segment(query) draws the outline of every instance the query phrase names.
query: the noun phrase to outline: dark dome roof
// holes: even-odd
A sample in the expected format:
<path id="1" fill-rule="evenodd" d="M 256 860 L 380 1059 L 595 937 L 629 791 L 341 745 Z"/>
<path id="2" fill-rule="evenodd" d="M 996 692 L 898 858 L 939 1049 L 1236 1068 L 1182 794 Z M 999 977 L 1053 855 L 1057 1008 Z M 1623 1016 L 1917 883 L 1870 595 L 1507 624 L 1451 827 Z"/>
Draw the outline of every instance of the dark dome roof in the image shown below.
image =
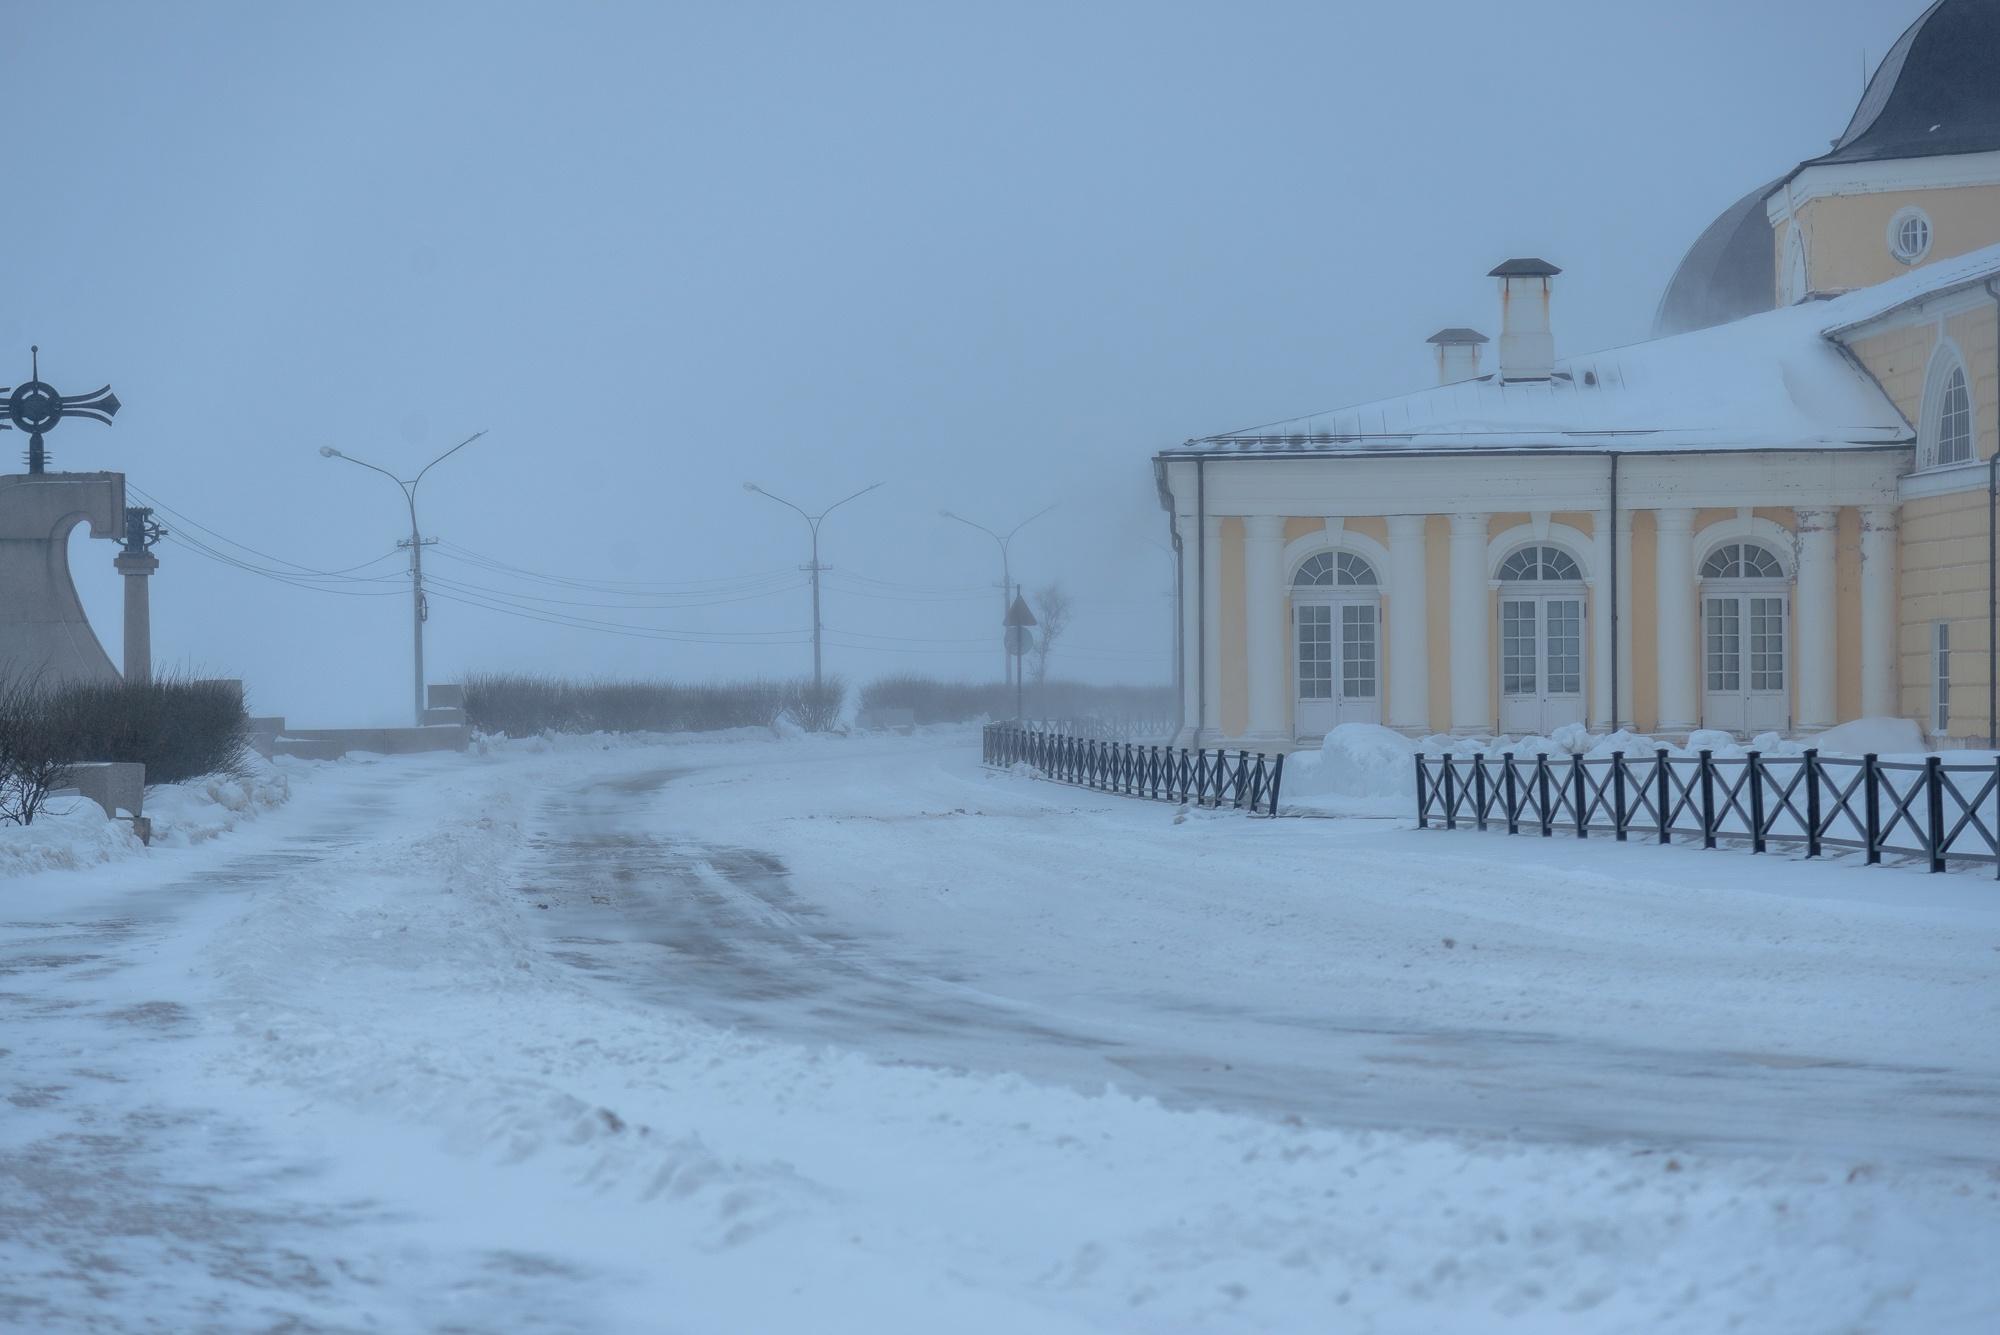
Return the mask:
<path id="1" fill-rule="evenodd" d="M 1677 334 L 1732 321 L 1774 307 L 1776 278 L 1773 235 L 1763 202 L 1783 178 L 1761 185 L 1731 205 L 1701 233 L 1674 273 L 1656 310 L 1654 336 Z"/>
<path id="2" fill-rule="evenodd" d="M 2000 0 L 1938 0 L 1900 36 L 1872 77 L 1847 129 L 1829 152 L 1811 163 L 1849 162 L 2000 150 Z"/>

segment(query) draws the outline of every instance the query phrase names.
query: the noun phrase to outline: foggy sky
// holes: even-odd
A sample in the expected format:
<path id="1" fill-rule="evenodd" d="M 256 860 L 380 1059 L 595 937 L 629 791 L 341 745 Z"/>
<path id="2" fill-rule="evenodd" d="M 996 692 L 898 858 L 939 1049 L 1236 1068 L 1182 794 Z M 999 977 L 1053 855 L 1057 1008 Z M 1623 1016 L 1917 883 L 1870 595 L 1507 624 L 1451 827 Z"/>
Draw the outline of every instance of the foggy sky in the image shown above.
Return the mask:
<path id="1" fill-rule="evenodd" d="M 1425 337 L 1444 324 L 1499 332 L 1490 266 L 1531 254 L 1563 266 L 1553 315 L 1559 356 L 1646 338 L 1660 288 L 1699 229 L 1748 188 L 1825 148 L 1847 123 L 1864 76 L 1925 0 L 1373 5 L 125 5 L 14 2 L 0 68 L 10 159 L 0 385 L 25 377 L 30 342 L 64 393 L 111 382 L 125 406 L 113 427 L 69 422 L 48 437 L 57 469 L 112 468 L 200 525 L 285 562 L 339 570 L 391 551 L 408 518 L 388 480 L 316 454 L 322 443 L 410 472 L 476 428 L 492 434 L 434 471 L 421 493 L 425 529 L 466 550 L 582 581 L 714 582 L 770 572 L 745 601 L 627 612 L 571 604 L 624 601 L 567 586 L 519 583 L 439 551 L 432 574 L 553 600 L 544 609 L 685 633 L 675 642 L 593 633 L 437 599 L 428 633 L 432 681 L 482 667 L 704 677 L 808 669 L 806 589 L 804 524 L 740 486 L 750 478 L 813 509 L 876 480 L 889 484 L 826 521 L 828 666 L 857 682 L 893 670 L 996 676 L 998 553 L 940 507 L 1001 527 L 1059 501 L 1016 542 L 1016 578 L 1065 581 L 1082 605 L 1058 671 L 1097 680 L 1167 680 L 1171 570 L 1148 457 L 1183 438 L 1421 387 L 1431 376 Z M 248 680 L 254 708 L 306 724 L 402 721 L 409 677 L 406 584 L 342 585 L 352 597 L 298 589 L 166 546 L 154 585 L 155 660 Z M 118 660 L 114 545 L 76 537 L 71 552 L 100 637 Z"/>

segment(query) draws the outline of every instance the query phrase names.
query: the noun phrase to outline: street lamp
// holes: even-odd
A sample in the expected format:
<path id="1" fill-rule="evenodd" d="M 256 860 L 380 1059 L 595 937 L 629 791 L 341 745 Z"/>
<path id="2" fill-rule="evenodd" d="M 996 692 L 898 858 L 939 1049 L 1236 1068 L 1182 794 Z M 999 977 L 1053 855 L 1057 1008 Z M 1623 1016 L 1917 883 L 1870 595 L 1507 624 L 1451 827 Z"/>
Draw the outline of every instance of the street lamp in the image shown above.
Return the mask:
<path id="1" fill-rule="evenodd" d="M 1011 605 L 1013 590 L 1011 578 L 1009 549 L 1012 538 L 1025 526 L 1057 507 L 1051 504 L 1018 523 L 1004 535 L 948 510 L 942 509 L 938 512 L 941 517 L 968 525 L 994 539 L 999 548 L 1003 563 L 1002 598 L 1003 623 Z M 1008 653 L 1003 629 L 1003 684 L 1007 682 L 1016 670 L 1013 657 Z"/>
<path id="2" fill-rule="evenodd" d="M 421 551 L 424 541 L 420 535 L 415 499 L 418 486 L 431 468 L 483 436 L 486 432 L 482 430 L 468 437 L 426 464 L 413 479 L 405 481 L 388 470 L 346 454 L 331 445 L 320 446 L 319 453 L 323 458 L 344 460 L 388 477 L 403 492 L 408 506 L 411 525 L 411 535 L 408 541 L 412 556 L 411 566 L 413 627 L 414 719 L 416 726 L 423 726 L 426 708 L 425 676 L 423 658 L 423 627 L 427 614 L 422 578 Z"/>
<path id="3" fill-rule="evenodd" d="M 881 486 L 881 482 L 871 484 L 828 506 L 817 515 L 812 515 L 796 504 L 772 493 L 753 482 L 746 482 L 742 484 L 746 491 L 764 496 L 799 513 L 807 522 L 811 538 L 811 563 L 807 568 L 811 573 L 813 618 L 813 680 L 815 697 L 820 696 L 822 685 L 822 667 L 820 574 L 823 568 L 818 558 L 818 540 L 820 524 L 833 510 Z"/>

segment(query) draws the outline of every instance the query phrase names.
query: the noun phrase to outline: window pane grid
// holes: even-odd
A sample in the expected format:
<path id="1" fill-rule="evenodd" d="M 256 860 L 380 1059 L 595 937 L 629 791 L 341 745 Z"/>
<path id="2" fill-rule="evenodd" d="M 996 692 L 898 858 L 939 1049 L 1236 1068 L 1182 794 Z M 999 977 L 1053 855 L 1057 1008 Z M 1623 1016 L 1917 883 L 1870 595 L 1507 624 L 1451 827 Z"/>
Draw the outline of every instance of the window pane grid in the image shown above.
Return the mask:
<path id="1" fill-rule="evenodd" d="M 1942 397 L 1938 434 L 1937 463 L 1942 464 L 1964 462 L 1972 459 L 1971 407 L 1966 377 L 1962 367 L 1953 367 Z"/>
<path id="2" fill-rule="evenodd" d="M 1741 689 L 1740 604 L 1736 598 L 1712 598 L 1705 600 L 1707 690 L 1715 692 L 1733 692 Z"/>
<path id="3" fill-rule="evenodd" d="M 1784 629 L 1783 600 L 1775 597 L 1750 598 L 1749 627 L 1751 687 L 1752 691 L 1781 691 L 1785 688 L 1784 665 Z"/>
<path id="4" fill-rule="evenodd" d="M 1373 699 L 1376 694 L 1376 607 L 1364 604 L 1345 604 L 1342 609 L 1342 694 L 1349 699 Z"/>
<path id="5" fill-rule="evenodd" d="M 1536 693 L 1538 678 L 1536 659 L 1536 604 L 1529 600 L 1504 600 L 1502 606 L 1502 690 L 1507 695 L 1532 695 Z"/>
<path id="6" fill-rule="evenodd" d="M 1581 694 L 1581 601 L 1572 599 L 1552 600 L 1545 604 L 1547 651 L 1546 676 L 1548 693 L 1553 694 Z"/>
<path id="7" fill-rule="evenodd" d="M 1325 605 L 1307 605 L 1297 608 L 1298 696 L 1306 700 L 1332 699 L 1332 607 Z"/>

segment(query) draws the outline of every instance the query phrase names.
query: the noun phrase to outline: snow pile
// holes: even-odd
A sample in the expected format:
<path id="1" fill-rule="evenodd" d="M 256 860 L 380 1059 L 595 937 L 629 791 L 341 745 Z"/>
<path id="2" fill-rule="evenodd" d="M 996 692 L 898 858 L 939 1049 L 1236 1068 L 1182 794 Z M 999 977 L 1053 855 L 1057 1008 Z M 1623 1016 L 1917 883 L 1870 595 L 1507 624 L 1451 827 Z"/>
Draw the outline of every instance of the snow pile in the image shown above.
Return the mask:
<path id="1" fill-rule="evenodd" d="M 1330 729 L 1318 752 L 1301 752 L 1286 758 L 1280 797 L 1287 804 L 1351 814 L 1374 814 L 1374 806 L 1393 802 L 1399 810 L 1415 797 L 1414 759 L 1417 744 L 1400 733 L 1380 725 L 1352 723 Z M 1369 804 L 1365 812 L 1357 803 Z"/>
<path id="2" fill-rule="evenodd" d="M 143 847 L 128 822 L 110 820 L 97 803 L 87 798 L 67 797 L 53 799 L 31 826 L 0 824 L 0 877 L 24 876 L 49 870 L 78 868 L 111 861 L 138 853 Z"/>
<path id="3" fill-rule="evenodd" d="M 1917 724 L 1908 719 L 1889 717 L 1870 717 L 1856 720 L 1827 730 L 1813 740 L 1823 754 L 1865 755 L 1870 754 L 1884 755 L 1921 753 L 1926 750 L 1925 740 Z"/>
<path id="4" fill-rule="evenodd" d="M 178 784 L 162 785 L 148 789 L 144 810 L 152 825 L 152 843 L 159 846 L 187 847 L 231 830 L 241 823 L 290 800 L 290 782 L 285 772 L 272 762 L 252 754 L 240 776 L 212 775 Z"/>

